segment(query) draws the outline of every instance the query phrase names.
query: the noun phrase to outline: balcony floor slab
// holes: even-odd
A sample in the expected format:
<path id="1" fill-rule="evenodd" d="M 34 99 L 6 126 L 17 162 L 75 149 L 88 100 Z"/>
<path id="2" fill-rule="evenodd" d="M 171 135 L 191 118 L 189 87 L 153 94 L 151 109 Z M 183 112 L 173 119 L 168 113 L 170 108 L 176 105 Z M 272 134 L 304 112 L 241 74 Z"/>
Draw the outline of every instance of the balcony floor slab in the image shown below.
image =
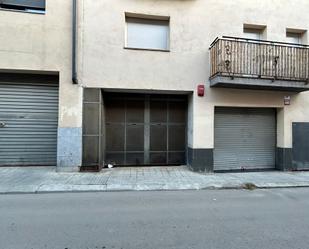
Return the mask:
<path id="1" fill-rule="evenodd" d="M 250 78 L 242 77 L 222 76 L 215 76 L 210 79 L 210 86 L 213 87 L 230 88 L 245 89 L 268 90 L 284 91 L 295 92 L 301 92 L 309 90 L 309 85 L 307 82 L 288 80 L 276 80 L 261 78 Z"/>

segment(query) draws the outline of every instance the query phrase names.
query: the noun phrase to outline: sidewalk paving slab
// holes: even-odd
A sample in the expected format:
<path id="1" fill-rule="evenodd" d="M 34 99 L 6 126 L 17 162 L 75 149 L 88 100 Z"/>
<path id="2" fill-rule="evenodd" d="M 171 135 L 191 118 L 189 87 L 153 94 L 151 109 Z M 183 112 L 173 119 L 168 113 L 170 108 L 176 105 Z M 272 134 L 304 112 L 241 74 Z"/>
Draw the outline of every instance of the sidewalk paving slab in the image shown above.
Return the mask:
<path id="1" fill-rule="evenodd" d="M 285 172 L 277 171 L 255 172 L 203 174 L 190 171 L 185 165 L 178 167 L 137 167 L 104 169 L 98 173 L 60 173 L 56 172 L 56 167 L 26 167 L 0 168 L 0 194 L 17 193 L 40 193 L 63 192 L 81 192 L 104 191 L 119 191 L 184 190 L 221 189 L 237 189 L 244 188 L 245 184 L 250 184 L 256 188 L 274 188 L 297 187 L 309 187 L 309 172 Z"/>

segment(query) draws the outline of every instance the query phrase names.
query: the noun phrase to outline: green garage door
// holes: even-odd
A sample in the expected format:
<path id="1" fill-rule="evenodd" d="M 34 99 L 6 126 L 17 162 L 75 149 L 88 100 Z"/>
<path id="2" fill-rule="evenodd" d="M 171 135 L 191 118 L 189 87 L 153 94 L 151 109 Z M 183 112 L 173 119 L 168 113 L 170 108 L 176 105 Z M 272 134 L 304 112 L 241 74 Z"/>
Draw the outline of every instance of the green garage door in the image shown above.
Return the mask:
<path id="1" fill-rule="evenodd" d="M 275 109 L 261 108 L 216 108 L 215 113 L 215 137 L 214 160 L 214 171 L 227 170 L 238 170 L 271 169 L 275 168 L 276 131 L 276 113 Z"/>

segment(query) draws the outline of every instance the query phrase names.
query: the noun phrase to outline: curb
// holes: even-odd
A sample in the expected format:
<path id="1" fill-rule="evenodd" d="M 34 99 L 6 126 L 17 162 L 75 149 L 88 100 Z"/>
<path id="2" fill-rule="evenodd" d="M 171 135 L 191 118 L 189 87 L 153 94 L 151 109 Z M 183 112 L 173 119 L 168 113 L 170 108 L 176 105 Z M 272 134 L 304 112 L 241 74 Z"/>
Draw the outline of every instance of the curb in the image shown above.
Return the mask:
<path id="1" fill-rule="evenodd" d="M 8 189 L 4 191 L 0 191 L 0 195 L 16 194 L 38 194 L 61 193 L 86 193 L 113 192 L 126 192 L 161 191 L 186 191 L 217 190 L 251 190 L 251 191 L 259 189 L 271 189 L 294 188 L 304 188 L 309 187 L 309 183 L 293 184 L 279 184 L 270 186 L 268 185 L 258 185 L 252 184 L 251 188 L 244 183 L 240 185 L 222 186 L 215 185 L 207 186 L 201 186 L 189 187 L 181 188 L 167 187 L 161 185 L 157 187 L 151 186 L 133 186 L 130 188 L 122 188 L 118 186 L 114 188 L 103 185 L 66 185 L 58 186 L 53 186 L 49 189 L 43 186 L 39 186 L 36 190 L 32 191 L 14 190 L 11 191 Z M 94 189 L 93 186 L 97 186 Z"/>

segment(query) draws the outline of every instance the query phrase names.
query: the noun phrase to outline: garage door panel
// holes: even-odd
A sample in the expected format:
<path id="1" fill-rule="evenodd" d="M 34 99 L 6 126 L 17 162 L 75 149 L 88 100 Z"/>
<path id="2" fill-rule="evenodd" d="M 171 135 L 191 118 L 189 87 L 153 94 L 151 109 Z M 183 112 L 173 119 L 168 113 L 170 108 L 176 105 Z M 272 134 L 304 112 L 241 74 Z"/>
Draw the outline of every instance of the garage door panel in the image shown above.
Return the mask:
<path id="1" fill-rule="evenodd" d="M 109 161 L 120 162 L 124 163 L 120 165 L 154 165 L 183 164 L 185 156 L 186 149 L 186 117 L 186 98 L 182 96 L 171 100 L 171 96 L 167 95 L 121 94 L 114 94 L 106 93 L 104 99 L 105 103 L 106 121 L 106 156 Z M 122 152 L 122 147 L 125 154 L 124 159 L 118 160 L 112 157 L 117 155 L 110 152 Z M 112 106 L 119 100 L 124 101 L 116 107 Z M 171 154 L 170 160 L 168 156 L 170 152 L 174 152 L 178 155 Z M 124 130 L 118 128 L 118 132 L 116 126 L 121 126 Z M 112 145 L 117 141 L 117 147 Z"/>
<path id="2" fill-rule="evenodd" d="M 106 141 L 107 139 L 108 143 L 106 143 L 106 149 L 109 151 L 124 151 L 125 137 L 125 125 L 123 124 L 106 124 Z"/>
<path id="3" fill-rule="evenodd" d="M 122 99 L 108 99 L 105 104 L 105 106 L 108 111 L 107 113 L 106 111 L 106 122 L 125 122 L 125 101 Z"/>
<path id="4" fill-rule="evenodd" d="M 215 117 L 215 139 L 214 162 L 215 170 L 256 169 L 270 169 L 275 167 L 276 128 L 276 114 L 274 109 L 240 108 L 216 108 Z"/>
<path id="5" fill-rule="evenodd" d="M 105 155 L 105 159 L 107 164 L 120 165 L 125 165 L 125 154 L 124 152 L 116 153 L 107 152 Z"/>
<path id="6" fill-rule="evenodd" d="M 175 164 L 184 165 L 186 161 L 185 152 L 184 154 L 181 150 L 181 152 L 169 152 L 168 155 L 168 164 Z"/>
<path id="7" fill-rule="evenodd" d="M 173 101 L 169 102 L 169 122 L 174 123 L 186 123 L 186 117 L 187 119 L 186 111 L 185 111 L 187 108 L 187 102 L 183 101 Z"/>
<path id="8" fill-rule="evenodd" d="M 144 123 L 144 112 L 145 104 L 143 100 L 127 100 L 126 103 L 126 122 L 129 123 Z"/>
<path id="9" fill-rule="evenodd" d="M 126 150 L 129 151 L 144 151 L 144 125 L 127 125 L 126 128 Z"/>
<path id="10" fill-rule="evenodd" d="M 186 135 L 185 137 L 186 131 L 186 126 L 184 125 L 170 125 L 169 128 L 169 141 L 168 139 L 169 145 L 169 150 L 172 151 L 184 151 L 186 146 Z"/>
<path id="11" fill-rule="evenodd" d="M 143 165 L 144 163 L 144 152 L 142 151 L 143 152 L 135 153 L 126 153 L 126 165 L 134 165 L 138 166 L 139 165 Z"/>
<path id="12" fill-rule="evenodd" d="M 166 123 L 167 121 L 167 101 L 160 101 L 150 100 L 150 122 L 153 123 Z"/>
<path id="13" fill-rule="evenodd" d="M 167 149 L 167 125 L 162 125 L 158 124 L 160 125 L 150 125 L 150 151 L 166 151 Z"/>
<path id="14" fill-rule="evenodd" d="M 43 165 L 56 165 L 57 151 L 58 108 L 58 84 L 53 84 L 49 85 L 45 84 L 5 83 L 0 83 L 0 122 L 6 123 L 4 127 L 0 128 L 0 166 L 12 166 Z"/>
<path id="15" fill-rule="evenodd" d="M 167 153 L 165 152 L 151 152 L 150 155 L 150 164 L 155 165 L 166 165 L 167 163 Z"/>

